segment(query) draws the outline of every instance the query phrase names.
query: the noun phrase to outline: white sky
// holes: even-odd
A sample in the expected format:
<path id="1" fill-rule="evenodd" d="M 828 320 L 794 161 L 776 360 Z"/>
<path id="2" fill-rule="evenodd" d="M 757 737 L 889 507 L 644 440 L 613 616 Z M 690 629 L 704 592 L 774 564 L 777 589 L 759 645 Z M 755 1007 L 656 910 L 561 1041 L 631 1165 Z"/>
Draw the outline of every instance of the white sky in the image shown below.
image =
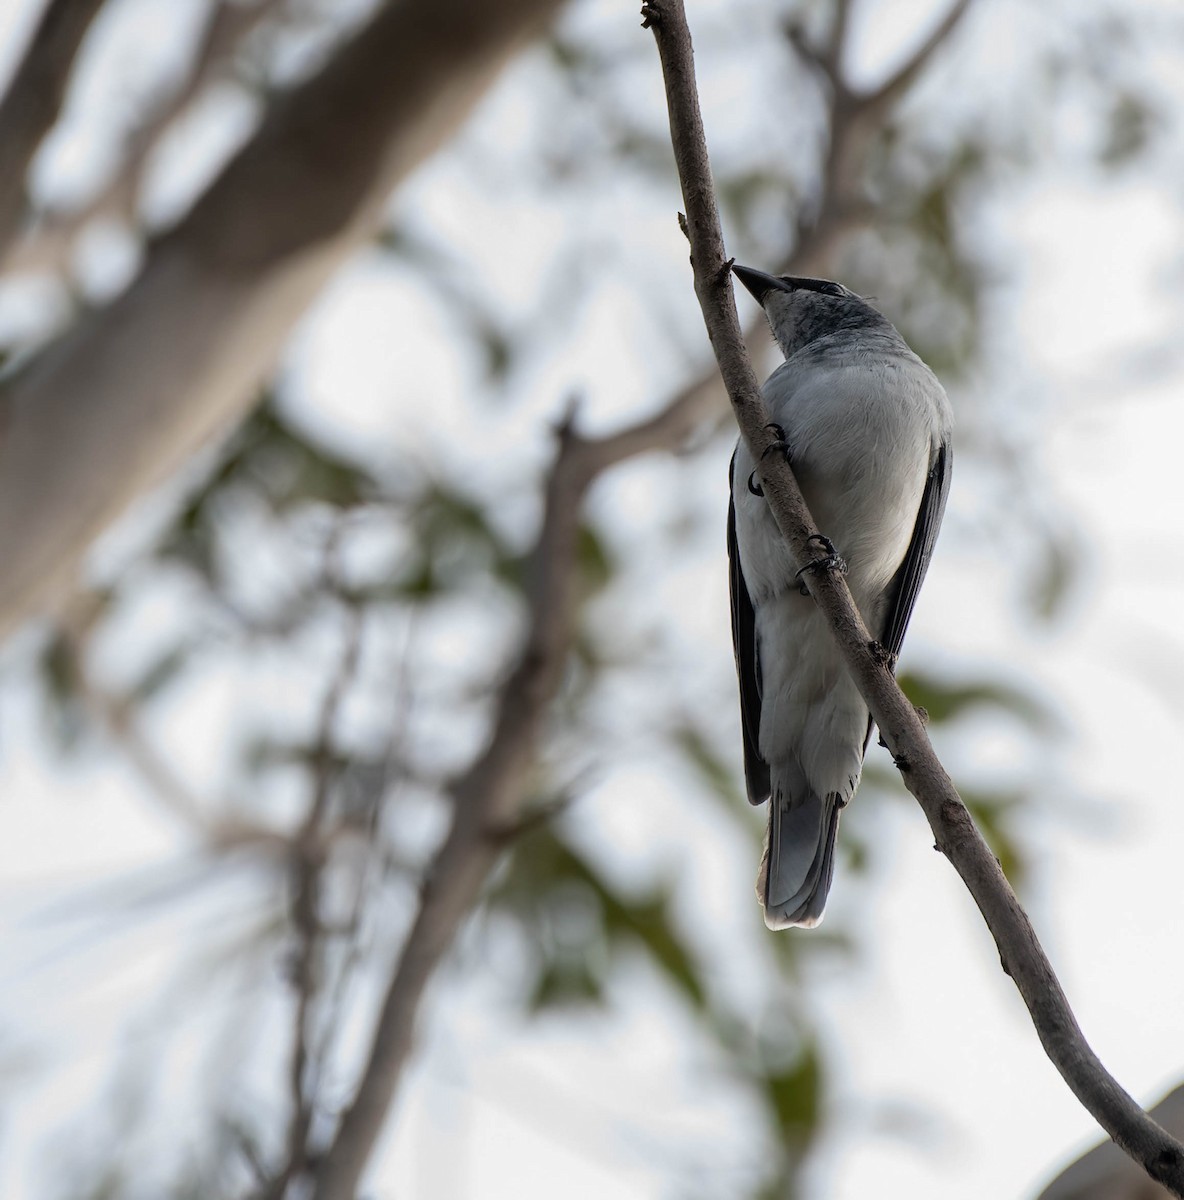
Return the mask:
<path id="1" fill-rule="evenodd" d="M 1176 615 L 1184 609 L 1184 481 L 1178 463 L 1184 359 L 1177 351 L 1183 230 L 1171 181 L 1143 175 L 1106 182 L 1052 162 L 1034 169 L 1017 194 L 993 201 L 989 220 L 1006 279 L 992 302 L 988 385 L 1021 397 L 1014 412 L 1076 530 L 1087 566 L 1066 618 L 1046 629 L 1019 619 L 1005 560 L 965 540 L 942 544 L 913 623 L 911 641 L 928 662 L 1015 664 L 1065 715 L 1067 732 L 1050 750 L 1050 813 L 1033 822 L 1027 837 L 1040 856 L 1031 912 L 1088 1036 L 1112 1072 L 1140 1099 L 1151 1101 L 1184 1076 L 1184 953 L 1180 954 L 1184 809 L 1177 794 L 1184 658 Z M 851 974 L 832 973 L 820 992 L 838 1072 L 833 1140 L 817 1166 L 817 1196 L 984 1200 L 1030 1195 L 1072 1150 L 1095 1139 L 1096 1129 L 1047 1062 L 971 904 L 913 808 L 899 805 L 879 825 L 891 865 L 867 921 L 869 954 Z M 727 1193 L 727 1180 L 743 1170 L 744 1118 L 723 1080 L 706 1096 L 702 1064 L 687 1061 L 673 1006 L 652 1004 L 653 981 L 628 990 L 604 1024 L 507 1026 L 485 1019 L 497 989 L 478 973 L 464 989 L 437 989 L 398 1113 L 398 1128 L 374 1178 L 376 1194 L 484 1200 L 554 1196 L 639 1198 Z M 145 922 L 120 943 L 119 974 L 86 996 L 85 1013 L 70 1003 L 72 970 L 102 949 L 58 944 L 47 957 L 28 915 L 52 898 L 134 867 L 175 862 L 176 840 L 116 763 L 59 769 L 41 741 L 29 701 L 8 694 L 2 701 L 0 899 L 8 915 L 0 1012 L 0 1069 L 7 1078 L 0 1193 L 33 1198 L 47 1160 L 44 1131 L 102 1085 L 110 1045 L 136 1045 L 123 1020 L 133 998 L 151 990 L 178 937 L 201 937 L 208 911 Z M 356 445 L 394 437 L 430 448 L 468 428 L 462 407 L 390 412 L 389 397 L 417 369 L 444 396 L 464 389 L 464 367 L 440 358 L 445 322 L 412 353 L 389 334 L 418 313 L 416 295 L 362 264 L 346 272 L 304 327 L 291 355 L 308 418 Z M 648 822 L 679 817 L 678 779 L 632 768 L 593 792 L 581 816 L 591 837 L 613 835 L 625 858 L 645 863 Z M 553 367 L 558 385 L 587 379 L 625 413 L 649 391 L 627 357 L 605 376 L 613 332 L 612 298 L 586 315 L 590 349 Z M 698 580 L 707 674 L 730 670 L 722 553 L 711 577 Z M 466 211 L 446 162 L 435 164 L 408 188 L 464 246 Z M 557 231 L 537 212 L 503 233 L 525 285 L 544 272 Z M 730 910 L 737 888 L 747 901 L 752 865 L 728 848 L 722 863 L 697 864 L 700 905 Z M 905 28 L 900 4 L 869 8 L 868 62 Z M 493 413 L 488 436 L 536 438 L 549 391 L 541 386 L 514 427 Z M 659 275 L 680 265 L 666 214 L 647 214 L 632 235 L 662 247 Z M 34 5 L 11 0 L 0 6 L 0 48 Z M 200 744 L 221 737 L 234 715 L 211 711 Z M 626 472 L 620 488 L 651 496 L 652 477 Z M 80 141 L 66 159 L 82 172 L 93 148 Z M 134 0 L 154 20 L 173 0 Z M 215 1014 L 233 1012 L 234 990 L 210 1000 Z M 702 1144 L 695 1171 L 687 1168 L 686 1143 Z M 486 271 L 507 270 L 488 241 Z M 920 22 L 933 5 L 917 0 L 908 18 Z M 670 1183 L 662 1158 L 689 1172 Z M 1021 399 L 1034 378 L 1042 392 L 1024 408 Z M 647 797 L 648 819 L 635 814 L 638 791 Z M 955 478 L 952 519 L 963 505 Z M 495 102 L 513 112 L 513 91 Z M 740 915 L 759 926 L 755 904 Z"/>

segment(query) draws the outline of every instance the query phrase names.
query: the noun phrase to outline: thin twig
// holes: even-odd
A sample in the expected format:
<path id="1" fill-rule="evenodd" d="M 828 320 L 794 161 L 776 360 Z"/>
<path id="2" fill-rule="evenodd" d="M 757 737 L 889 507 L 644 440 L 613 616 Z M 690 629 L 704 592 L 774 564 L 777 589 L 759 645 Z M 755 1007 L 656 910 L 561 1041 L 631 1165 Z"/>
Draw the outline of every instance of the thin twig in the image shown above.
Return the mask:
<path id="1" fill-rule="evenodd" d="M 1004 970 L 1016 983 L 1047 1054 L 1076 1095 L 1120 1147 L 1177 1197 L 1184 1197 L 1184 1147 L 1155 1123 L 1107 1072 L 1085 1040 L 1032 925 L 933 750 L 916 710 L 903 694 L 855 608 L 844 577 L 834 571 L 807 572 L 808 588 L 826 617 L 850 671 L 902 773 L 903 781 L 925 811 L 939 848 L 957 870 L 982 913 L 998 947 Z M 681 0 L 655 0 L 642 10 L 655 34 L 666 85 L 672 137 L 692 245 L 691 259 L 704 320 L 743 436 L 757 463 L 769 507 L 799 564 L 810 560 L 807 539 L 816 530 L 785 456 L 764 453 L 772 442 L 766 410 L 741 338 L 716 207 L 694 75 L 692 44 Z"/>
<path id="2" fill-rule="evenodd" d="M 348 606 L 344 645 L 339 663 L 322 702 L 313 757 L 314 775 L 313 789 L 305 818 L 292 843 L 292 921 L 296 943 L 292 957 L 290 979 L 296 998 L 293 1014 L 292 1050 L 289 1077 L 291 1104 L 284 1162 L 262 1194 L 269 1200 L 281 1200 L 290 1183 L 307 1173 L 309 1162 L 308 1140 L 315 1112 L 314 1062 L 311 1049 L 314 1039 L 313 1014 L 321 988 L 321 963 L 325 929 L 320 909 L 323 876 L 327 861 L 323 830 L 333 789 L 334 734 L 346 692 L 356 675 L 361 647 L 362 617 L 360 609 Z M 336 538 L 328 548 L 330 584 L 336 581 Z"/>

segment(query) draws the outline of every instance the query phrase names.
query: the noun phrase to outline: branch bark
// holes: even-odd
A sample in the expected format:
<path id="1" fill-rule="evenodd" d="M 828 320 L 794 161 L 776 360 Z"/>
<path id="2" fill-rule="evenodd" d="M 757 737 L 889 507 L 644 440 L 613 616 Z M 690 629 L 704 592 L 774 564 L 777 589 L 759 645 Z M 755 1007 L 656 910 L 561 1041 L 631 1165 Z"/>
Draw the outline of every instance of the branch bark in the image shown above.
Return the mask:
<path id="1" fill-rule="evenodd" d="M 69 580 L 92 539 L 137 496 L 245 409 L 300 315 L 346 256 L 376 231 L 392 188 L 454 132 L 512 55 L 543 28 L 561 0 L 390 0 L 315 76 L 277 100 L 257 132 L 178 227 L 152 244 L 143 270 L 126 292 L 106 308 L 86 315 L 60 339 L 30 360 L 0 391 L 0 633 L 52 600 Z"/>
<path id="2" fill-rule="evenodd" d="M 852 674 L 909 789 L 924 810 L 937 843 L 966 885 L 996 941 L 1004 971 L 1015 981 L 1047 1054 L 1075 1094 L 1119 1146 L 1174 1195 L 1184 1198 L 1184 1147 L 1154 1122 L 1105 1069 L 1084 1038 L 1032 925 L 933 750 L 917 712 L 901 690 L 856 610 L 844 578 L 835 572 L 812 571 L 805 574 L 812 595 L 826 617 Z M 743 436 L 758 464 L 767 503 L 800 566 L 812 560 L 808 538 L 816 530 L 785 456 L 765 453 L 773 443 L 767 413 L 741 336 L 718 217 L 695 80 L 692 43 L 681 0 L 657 0 L 642 7 L 645 23 L 654 29 L 665 80 L 674 153 L 682 186 L 695 286 L 709 336 Z"/>
<path id="3" fill-rule="evenodd" d="M 25 206 L 25 185 L 28 167 L 46 134 L 56 121 L 65 97 L 73 65 L 86 33 L 105 0 L 50 0 L 0 106 L 0 257 L 18 234 Z"/>

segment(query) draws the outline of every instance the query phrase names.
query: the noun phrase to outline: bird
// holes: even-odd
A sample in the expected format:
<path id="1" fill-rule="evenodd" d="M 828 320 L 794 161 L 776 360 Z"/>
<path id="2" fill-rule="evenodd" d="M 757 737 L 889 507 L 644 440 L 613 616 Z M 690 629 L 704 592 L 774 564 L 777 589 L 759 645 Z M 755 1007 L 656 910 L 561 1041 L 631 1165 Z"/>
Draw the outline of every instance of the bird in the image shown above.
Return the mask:
<path id="1" fill-rule="evenodd" d="M 932 554 L 950 490 L 953 413 L 943 386 L 884 315 L 848 287 L 830 280 L 772 274 L 733 264 L 732 271 L 763 309 L 784 359 L 761 388 L 781 452 L 786 455 L 829 555 L 827 565 L 845 570 L 850 591 L 864 621 L 894 665 Z M 752 805 L 769 804 L 767 834 L 756 888 L 769 929 L 818 926 L 831 887 L 840 814 L 856 792 L 872 730 L 871 716 L 765 502 L 751 454 L 741 438 L 731 459 L 728 540 L 732 632 L 739 686 L 746 791 Z"/>

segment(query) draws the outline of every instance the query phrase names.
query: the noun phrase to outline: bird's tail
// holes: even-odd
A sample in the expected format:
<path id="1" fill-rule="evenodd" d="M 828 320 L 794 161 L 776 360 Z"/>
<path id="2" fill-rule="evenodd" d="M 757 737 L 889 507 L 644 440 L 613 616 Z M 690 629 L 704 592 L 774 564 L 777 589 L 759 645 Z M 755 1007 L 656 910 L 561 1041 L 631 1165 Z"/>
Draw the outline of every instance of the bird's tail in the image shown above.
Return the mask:
<path id="1" fill-rule="evenodd" d="M 775 773 L 767 841 L 757 882 L 757 892 L 763 906 L 765 923 L 771 930 L 795 926 L 812 927 L 820 923 L 833 876 L 835 845 L 843 798 L 834 792 L 822 798 L 807 787 L 791 789 L 782 786 Z"/>

